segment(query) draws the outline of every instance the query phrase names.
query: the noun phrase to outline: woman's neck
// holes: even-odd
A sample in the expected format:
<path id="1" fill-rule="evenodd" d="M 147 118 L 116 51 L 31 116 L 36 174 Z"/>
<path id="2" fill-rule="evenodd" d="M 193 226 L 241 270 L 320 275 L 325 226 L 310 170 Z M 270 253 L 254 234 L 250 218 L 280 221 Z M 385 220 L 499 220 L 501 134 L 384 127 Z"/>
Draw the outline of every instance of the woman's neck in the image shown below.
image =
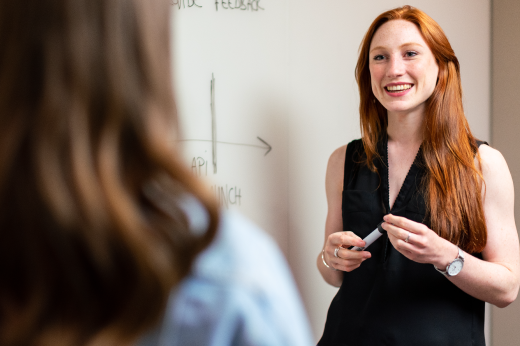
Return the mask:
<path id="1" fill-rule="evenodd" d="M 389 141 L 394 142 L 399 145 L 412 146 L 417 146 L 421 144 L 423 139 L 424 113 L 423 111 L 417 111 L 415 112 L 402 113 L 392 112 L 388 112 L 388 126 L 387 130 Z"/>

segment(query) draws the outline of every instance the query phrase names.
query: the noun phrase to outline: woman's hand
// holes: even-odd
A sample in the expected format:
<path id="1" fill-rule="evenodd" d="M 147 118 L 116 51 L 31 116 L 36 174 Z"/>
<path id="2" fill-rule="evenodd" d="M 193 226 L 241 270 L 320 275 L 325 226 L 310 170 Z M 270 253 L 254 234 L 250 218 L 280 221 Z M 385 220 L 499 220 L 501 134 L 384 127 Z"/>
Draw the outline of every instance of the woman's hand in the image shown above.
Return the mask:
<path id="1" fill-rule="evenodd" d="M 325 248 L 324 257 L 329 266 L 342 271 L 350 272 L 359 267 L 363 261 L 371 257 L 371 254 L 367 251 L 361 251 L 349 250 L 348 248 L 352 246 L 364 247 L 365 243 L 361 238 L 352 232 L 336 232 L 329 235 L 326 241 Z M 333 255 L 338 247 L 337 256 Z"/>
<path id="2" fill-rule="evenodd" d="M 457 246 L 442 238 L 433 231 L 423 224 L 412 221 L 406 218 L 389 214 L 384 217 L 385 222 L 381 225 L 387 232 L 390 240 L 395 249 L 411 260 L 420 263 L 429 263 L 435 265 L 437 268 L 444 269 L 450 261 L 456 258 L 458 251 Z"/>

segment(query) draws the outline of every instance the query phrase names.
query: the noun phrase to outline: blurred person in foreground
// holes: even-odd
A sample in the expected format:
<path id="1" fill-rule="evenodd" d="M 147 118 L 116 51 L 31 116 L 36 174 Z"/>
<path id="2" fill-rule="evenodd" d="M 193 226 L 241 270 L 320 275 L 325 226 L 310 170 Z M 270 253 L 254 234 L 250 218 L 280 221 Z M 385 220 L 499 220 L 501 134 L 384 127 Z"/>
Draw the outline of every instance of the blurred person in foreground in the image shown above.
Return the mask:
<path id="1" fill-rule="evenodd" d="M 190 174 L 173 145 L 177 130 L 170 70 L 170 9 L 168 0 L 30 0 L 25 2 L 6 0 L 0 3 L 0 224 L 0 344 L 5 345 L 296 345 L 310 345 L 311 338 L 304 312 L 285 260 L 270 238 L 240 216 L 220 212 L 208 189 Z"/>

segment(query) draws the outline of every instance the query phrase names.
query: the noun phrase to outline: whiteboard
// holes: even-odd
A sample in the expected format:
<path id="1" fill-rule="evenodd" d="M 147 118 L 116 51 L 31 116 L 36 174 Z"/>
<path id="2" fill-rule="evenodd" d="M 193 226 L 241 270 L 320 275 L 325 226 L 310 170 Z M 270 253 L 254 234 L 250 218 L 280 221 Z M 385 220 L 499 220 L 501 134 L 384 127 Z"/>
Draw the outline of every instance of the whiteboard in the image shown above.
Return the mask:
<path id="1" fill-rule="evenodd" d="M 235 209 L 249 217 L 275 238 L 288 259 L 299 287 L 317 340 L 322 332 L 327 310 L 336 289 L 325 284 L 316 268 L 316 258 L 323 245 L 324 226 L 327 209 L 324 184 L 327 161 L 333 150 L 359 137 L 358 91 L 354 76 L 359 44 L 373 19 L 383 11 L 406 4 L 420 8 L 437 21 L 447 34 L 461 64 L 465 111 L 474 134 L 480 139 L 489 140 L 490 110 L 490 0 L 415 0 L 406 2 L 390 0 L 355 1 L 341 0 L 172 0 L 172 16 L 174 85 L 181 124 L 186 163 L 207 182 L 224 208 Z"/>
<path id="2" fill-rule="evenodd" d="M 286 13 L 284 1 L 249 0 L 203 1 L 172 1 L 174 18 L 173 24 L 174 40 L 174 83 L 181 124 L 184 151 L 187 161 L 194 173 L 207 180 L 210 187 L 224 209 L 237 209 L 252 219 L 274 237 L 287 254 L 288 221 L 287 152 L 287 107 L 285 94 L 287 79 Z"/>

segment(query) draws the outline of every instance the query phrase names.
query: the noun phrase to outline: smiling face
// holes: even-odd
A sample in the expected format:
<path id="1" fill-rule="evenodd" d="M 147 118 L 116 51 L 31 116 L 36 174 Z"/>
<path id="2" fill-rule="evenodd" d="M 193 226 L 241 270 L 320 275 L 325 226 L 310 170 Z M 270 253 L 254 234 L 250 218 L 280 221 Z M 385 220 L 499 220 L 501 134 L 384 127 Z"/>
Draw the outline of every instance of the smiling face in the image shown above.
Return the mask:
<path id="1" fill-rule="evenodd" d="M 432 94 L 435 88 L 439 70 L 435 58 L 416 25 L 404 20 L 392 20 L 382 25 L 376 32 L 371 42 L 369 56 L 369 65 L 372 90 L 375 96 L 389 113 L 408 113 L 418 111 L 424 113 L 425 102 Z"/>

